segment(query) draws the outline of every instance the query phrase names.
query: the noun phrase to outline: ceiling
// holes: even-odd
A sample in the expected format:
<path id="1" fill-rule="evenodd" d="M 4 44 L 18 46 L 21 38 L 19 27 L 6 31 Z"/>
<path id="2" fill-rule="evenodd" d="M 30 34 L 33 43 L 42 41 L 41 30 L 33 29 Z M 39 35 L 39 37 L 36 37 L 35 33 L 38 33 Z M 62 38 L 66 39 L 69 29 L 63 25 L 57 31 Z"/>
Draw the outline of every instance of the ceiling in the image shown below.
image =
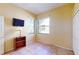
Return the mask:
<path id="1" fill-rule="evenodd" d="M 23 8 L 37 15 L 38 14 L 43 13 L 55 8 L 65 5 L 67 3 L 15 3 L 14 5 L 18 6 L 19 7 Z"/>

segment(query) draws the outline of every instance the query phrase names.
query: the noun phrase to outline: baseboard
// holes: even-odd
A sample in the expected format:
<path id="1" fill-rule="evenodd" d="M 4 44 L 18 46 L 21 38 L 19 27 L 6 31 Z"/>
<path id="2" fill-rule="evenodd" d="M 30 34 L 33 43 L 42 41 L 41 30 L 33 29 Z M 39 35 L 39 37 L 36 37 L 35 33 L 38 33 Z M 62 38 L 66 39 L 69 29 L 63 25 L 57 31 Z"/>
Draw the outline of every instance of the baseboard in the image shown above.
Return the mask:
<path id="1" fill-rule="evenodd" d="M 37 41 L 37 42 L 47 45 L 55 46 L 65 49 L 73 51 L 73 49 L 67 48 L 60 46 L 53 44 L 44 43 L 39 41 Z"/>
<path id="2" fill-rule="evenodd" d="M 72 50 L 74 49 L 66 48 L 61 46 L 55 45 L 55 46 L 65 49 L 74 51 Z"/>
<path id="3" fill-rule="evenodd" d="M 14 51 L 14 48 L 11 49 L 5 52 L 4 52 L 3 56 L 4 55 L 6 54 Z"/>

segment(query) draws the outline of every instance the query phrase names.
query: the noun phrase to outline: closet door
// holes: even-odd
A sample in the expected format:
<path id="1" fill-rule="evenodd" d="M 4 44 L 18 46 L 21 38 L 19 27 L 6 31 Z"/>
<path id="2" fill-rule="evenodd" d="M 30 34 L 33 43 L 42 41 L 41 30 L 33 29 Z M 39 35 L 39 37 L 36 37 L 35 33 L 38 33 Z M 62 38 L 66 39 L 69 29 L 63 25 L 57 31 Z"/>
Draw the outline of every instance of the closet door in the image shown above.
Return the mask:
<path id="1" fill-rule="evenodd" d="M 3 54 L 4 54 L 4 17 L 2 16 L 0 16 L 0 55 Z"/>

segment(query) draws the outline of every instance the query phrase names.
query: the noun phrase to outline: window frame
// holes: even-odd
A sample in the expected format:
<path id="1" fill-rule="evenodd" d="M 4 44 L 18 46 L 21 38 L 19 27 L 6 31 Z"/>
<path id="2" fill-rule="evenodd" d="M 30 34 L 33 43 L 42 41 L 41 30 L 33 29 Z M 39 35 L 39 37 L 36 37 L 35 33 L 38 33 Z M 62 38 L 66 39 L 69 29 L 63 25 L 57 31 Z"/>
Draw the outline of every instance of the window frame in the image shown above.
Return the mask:
<path id="1" fill-rule="evenodd" d="M 38 20 L 38 34 L 50 34 L 50 17 L 47 17 L 43 18 Z M 42 33 L 39 31 L 40 29 L 40 22 L 39 21 L 41 20 L 45 20 L 46 19 L 49 18 L 49 23 L 48 27 L 49 29 L 49 33 L 45 32 L 47 33 Z M 46 26 L 47 28 L 47 25 Z"/>

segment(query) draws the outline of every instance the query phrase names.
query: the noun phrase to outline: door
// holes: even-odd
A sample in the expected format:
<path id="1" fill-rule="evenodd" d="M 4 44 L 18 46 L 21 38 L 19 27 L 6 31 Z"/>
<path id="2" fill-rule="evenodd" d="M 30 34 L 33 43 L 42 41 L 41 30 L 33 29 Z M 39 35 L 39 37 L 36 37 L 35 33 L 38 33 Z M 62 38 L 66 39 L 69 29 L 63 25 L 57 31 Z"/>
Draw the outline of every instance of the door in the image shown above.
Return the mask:
<path id="1" fill-rule="evenodd" d="M 0 16 L 0 55 L 3 54 L 4 54 L 4 17 L 2 16 Z"/>
<path id="2" fill-rule="evenodd" d="M 79 9 L 78 11 L 74 17 L 73 22 L 73 48 L 76 55 L 79 55 Z"/>

